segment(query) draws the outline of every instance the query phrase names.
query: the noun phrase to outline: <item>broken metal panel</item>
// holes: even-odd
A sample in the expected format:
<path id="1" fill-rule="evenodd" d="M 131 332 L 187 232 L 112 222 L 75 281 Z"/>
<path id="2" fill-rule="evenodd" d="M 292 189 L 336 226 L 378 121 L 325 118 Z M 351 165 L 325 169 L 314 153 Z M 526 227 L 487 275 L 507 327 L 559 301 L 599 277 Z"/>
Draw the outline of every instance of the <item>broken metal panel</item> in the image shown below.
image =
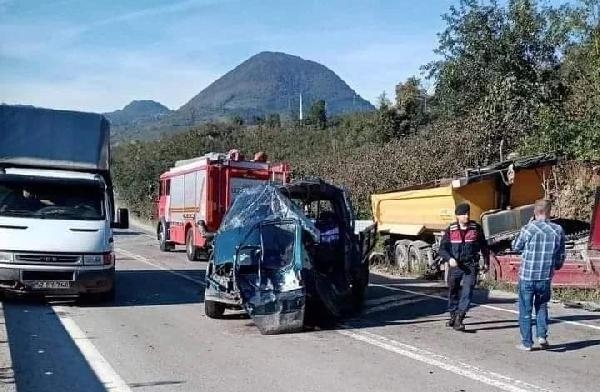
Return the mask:
<path id="1" fill-rule="evenodd" d="M 301 228 L 296 220 L 286 219 L 278 219 L 258 224 L 258 230 L 254 229 L 239 249 L 236 256 L 235 276 L 244 308 L 255 322 L 261 333 L 268 334 L 298 331 L 303 329 L 305 295 L 305 291 L 300 282 L 300 273 L 303 268 L 300 249 L 301 245 Z M 257 230 L 260 236 L 253 235 Z"/>

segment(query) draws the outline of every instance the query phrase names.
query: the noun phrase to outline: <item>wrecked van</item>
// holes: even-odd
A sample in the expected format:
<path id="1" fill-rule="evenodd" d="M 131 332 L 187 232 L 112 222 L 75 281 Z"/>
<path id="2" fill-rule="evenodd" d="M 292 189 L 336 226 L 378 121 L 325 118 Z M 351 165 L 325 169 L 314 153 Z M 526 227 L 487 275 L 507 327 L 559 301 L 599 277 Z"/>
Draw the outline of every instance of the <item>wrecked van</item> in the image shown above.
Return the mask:
<path id="1" fill-rule="evenodd" d="M 214 239 L 213 248 L 206 271 L 205 312 L 211 318 L 220 318 L 227 309 L 244 309 L 263 334 L 297 332 L 319 323 L 320 319 L 336 319 L 360 309 L 369 281 L 368 255 L 374 243 L 375 227 L 370 227 L 359 233 L 354 233 L 354 213 L 348 196 L 344 190 L 319 179 L 296 181 L 284 186 L 264 185 L 245 190 L 236 199 L 223 221 Z"/>

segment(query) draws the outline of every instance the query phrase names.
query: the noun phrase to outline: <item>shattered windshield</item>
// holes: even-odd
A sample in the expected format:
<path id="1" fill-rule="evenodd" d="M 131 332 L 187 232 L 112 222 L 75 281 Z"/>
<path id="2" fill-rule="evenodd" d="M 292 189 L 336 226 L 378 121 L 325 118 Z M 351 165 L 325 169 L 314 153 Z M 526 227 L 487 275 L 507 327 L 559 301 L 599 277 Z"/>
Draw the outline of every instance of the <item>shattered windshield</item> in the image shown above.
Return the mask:
<path id="1" fill-rule="evenodd" d="M 220 233 L 236 229 L 249 229 L 258 224 L 265 221 L 277 219 L 293 219 L 298 221 L 304 229 L 312 235 L 315 239 L 319 239 L 319 231 L 314 225 L 305 215 L 302 210 L 289 199 L 279 192 L 276 187 L 269 185 L 263 185 L 243 190 L 235 200 L 231 208 L 223 220 L 219 230 Z"/>

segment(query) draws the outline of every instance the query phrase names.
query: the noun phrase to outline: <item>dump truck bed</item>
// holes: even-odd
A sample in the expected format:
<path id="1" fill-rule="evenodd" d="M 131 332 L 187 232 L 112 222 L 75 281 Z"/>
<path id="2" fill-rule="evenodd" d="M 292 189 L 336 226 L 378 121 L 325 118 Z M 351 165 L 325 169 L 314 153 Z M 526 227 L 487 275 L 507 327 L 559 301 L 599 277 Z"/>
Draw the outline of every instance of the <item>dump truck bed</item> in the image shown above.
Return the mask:
<path id="1" fill-rule="evenodd" d="M 543 179 L 549 177 L 551 167 L 556 163 L 556 159 L 547 155 L 534 158 L 528 158 L 521 161 L 510 161 L 480 169 L 468 169 L 465 175 L 406 188 L 391 192 L 371 195 L 373 219 L 377 222 L 379 231 L 408 236 L 417 236 L 426 231 L 440 231 L 454 220 L 454 210 L 457 204 L 467 201 L 471 206 L 471 214 L 473 219 L 480 222 L 484 213 L 503 209 L 502 204 L 506 204 L 513 208 L 525 206 L 544 196 Z M 507 188 L 512 181 L 506 200 L 502 200 L 503 187 Z"/>

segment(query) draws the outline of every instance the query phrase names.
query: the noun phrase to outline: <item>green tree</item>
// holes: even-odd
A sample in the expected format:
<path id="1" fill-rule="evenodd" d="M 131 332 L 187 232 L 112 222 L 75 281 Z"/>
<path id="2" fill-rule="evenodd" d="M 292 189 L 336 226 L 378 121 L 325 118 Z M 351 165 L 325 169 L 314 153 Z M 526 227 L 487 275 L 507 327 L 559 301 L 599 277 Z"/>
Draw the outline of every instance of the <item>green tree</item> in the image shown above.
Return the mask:
<path id="1" fill-rule="evenodd" d="M 478 125 L 476 130 L 486 137 L 485 156 L 492 160 L 497 157 L 500 143 L 503 139 L 511 149 L 516 147 L 524 136 L 531 134 L 537 128 L 540 112 L 560 112 L 560 104 L 566 92 L 559 73 L 560 59 L 569 38 L 560 28 L 560 10 L 540 7 L 535 0 L 509 0 L 506 8 L 493 1 L 461 0 L 459 7 L 451 7 L 449 13 L 444 16 L 447 26 L 439 36 L 439 46 L 436 52 L 443 58 L 424 67 L 436 82 L 436 100 L 441 115 L 447 118 L 462 118 Z"/>
<path id="2" fill-rule="evenodd" d="M 316 126 L 321 129 L 325 129 L 327 125 L 327 121 L 326 104 L 324 100 L 316 100 L 311 106 L 308 113 L 307 118 L 308 123 Z"/>
<path id="3" fill-rule="evenodd" d="M 233 125 L 238 126 L 243 126 L 245 122 L 243 117 L 238 114 L 236 114 L 230 117 L 230 121 Z"/>
<path id="4" fill-rule="evenodd" d="M 275 113 L 276 114 L 271 114 L 267 117 L 266 122 L 266 126 L 269 128 L 274 128 L 278 129 L 281 128 L 281 118 L 279 114 Z"/>
<path id="5" fill-rule="evenodd" d="M 426 110 L 428 97 L 426 90 L 422 87 L 421 82 L 417 77 L 410 77 L 407 81 L 396 86 L 396 108 L 398 112 L 399 124 L 399 134 L 406 135 L 416 131 L 419 126 L 425 124 L 430 120 Z"/>

